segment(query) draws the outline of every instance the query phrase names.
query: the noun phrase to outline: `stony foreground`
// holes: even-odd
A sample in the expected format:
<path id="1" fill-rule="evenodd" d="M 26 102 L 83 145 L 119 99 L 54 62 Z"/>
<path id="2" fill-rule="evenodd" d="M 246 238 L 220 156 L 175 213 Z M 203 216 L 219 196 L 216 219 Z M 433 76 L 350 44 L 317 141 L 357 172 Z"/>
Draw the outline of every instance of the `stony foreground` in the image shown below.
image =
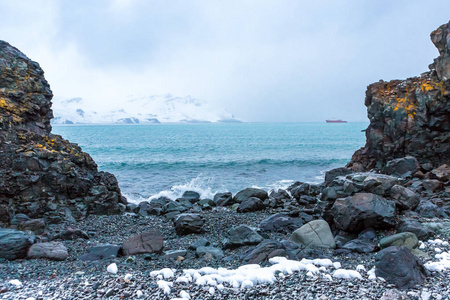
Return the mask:
<path id="1" fill-rule="evenodd" d="M 244 246 L 233 249 L 224 250 L 225 256 L 221 259 L 215 259 L 210 257 L 198 258 L 191 252 L 187 253 L 182 261 L 179 257 L 166 259 L 162 256 L 144 254 L 111 258 L 94 261 L 82 261 L 77 258 L 85 253 L 92 245 L 107 243 L 120 244 L 130 236 L 147 231 L 150 228 L 158 228 L 164 237 L 164 251 L 186 249 L 201 238 L 206 238 L 214 245 L 220 246 L 223 238 L 231 226 L 242 224 L 257 227 L 261 221 L 270 215 L 270 211 L 240 214 L 229 209 L 222 208 L 200 213 L 206 221 L 204 233 L 190 234 L 181 236 L 177 235 L 172 221 L 163 216 L 150 216 L 146 217 L 130 214 L 119 216 L 91 216 L 75 225 L 89 235 L 89 239 L 82 238 L 61 241 L 69 250 L 69 257 L 61 262 L 42 259 L 2 261 L 0 265 L 0 299 L 98 299 L 102 298 L 119 299 L 171 299 L 179 297 L 182 290 L 190 294 L 191 299 L 283 299 L 293 296 L 300 299 L 380 299 L 390 293 L 401 295 L 407 299 L 449 299 L 450 289 L 448 283 L 450 279 L 450 269 L 439 272 L 431 272 L 422 286 L 400 292 L 381 279 L 369 279 L 367 272 L 373 268 L 375 262 L 373 253 L 361 254 L 354 252 L 334 256 L 332 251 L 322 253 L 322 257 L 328 257 L 334 262 L 340 262 L 343 269 L 356 270 L 358 265 L 362 265 L 366 271 L 359 269 L 362 279 L 343 279 L 332 277 L 335 268 L 330 267 L 317 274 L 310 274 L 304 271 L 275 275 L 276 279 L 272 284 L 266 283 L 250 287 L 233 287 L 224 283 L 222 291 L 215 285 L 199 285 L 194 282 L 186 283 L 173 283 L 169 293 L 164 294 L 164 285 L 160 281 L 172 282 L 183 273 L 183 269 L 197 269 L 205 267 L 236 269 L 243 264 L 238 256 L 254 246 Z M 450 235 L 449 222 L 444 220 L 434 223 L 432 219 L 427 221 L 431 228 L 439 227 L 434 238 L 449 241 Z M 450 251 L 450 247 L 426 242 L 424 250 L 432 259 L 439 251 L 446 252 Z M 175 269 L 174 277 L 156 276 L 150 272 L 166 268 Z M 56 235 L 66 229 L 67 224 L 50 225 L 48 236 Z M 280 240 L 289 238 L 290 233 L 263 233 L 264 237 Z M 106 268 L 112 263 L 116 263 L 118 270 L 117 274 L 109 273 Z M 270 263 L 263 262 L 261 266 L 270 266 Z M 390 234 L 382 231 L 379 235 Z M 393 297 L 384 299 L 402 299 Z"/>

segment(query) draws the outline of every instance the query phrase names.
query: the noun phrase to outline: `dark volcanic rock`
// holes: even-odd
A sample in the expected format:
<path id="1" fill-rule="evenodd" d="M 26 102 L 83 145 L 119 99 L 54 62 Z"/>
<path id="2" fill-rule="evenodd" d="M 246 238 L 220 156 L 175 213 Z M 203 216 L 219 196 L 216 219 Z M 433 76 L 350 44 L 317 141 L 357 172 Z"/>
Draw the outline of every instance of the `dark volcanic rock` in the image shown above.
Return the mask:
<path id="1" fill-rule="evenodd" d="M 32 245 L 28 251 L 27 258 L 30 259 L 46 259 L 58 261 L 62 261 L 68 258 L 68 252 L 66 247 L 62 243 L 58 242 L 50 242 L 46 243 L 39 243 Z"/>
<path id="2" fill-rule="evenodd" d="M 413 191 L 409 189 L 399 185 L 396 185 L 391 188 L 390 192 L 390 196 L 395 202 L 397 207 L 403 210 L 414 210 L 418 205 L 420 201 L 419 197 Z"/>
<path id="3" fill-rule="evenodd" d="M 414 233 L 417 237 L 419 239 L 425 241 L 429 239 L 434 233 L 432 230 L 427 227 L 423 226 L 419 221 L 412 219 L 404 219 L 398 224 L 397 228 L 397 232 L 410 232 Z"/>
<path id="4" fill-rule="evenodd" d="M 182 198 L 189 200 L 192 203 L 194 203 L 200 200 L 200 194 L 198 192 L 192 191 L 185 191 L 182 196 Z"/>
<path id="5" fill-rule="evenodd" d="M 411 252 L 408 248 L 404 247 L 391 246 L 379 252 L 375 257 L 376 263 L 376 271 L 375 269 L 376 276 L 384 278 L 389 283 L 395 284 L 397 288 L 404 289 L 410 288 L 417 284 L 422 284 L 426 277 L 426 271 L 422 263 Z"/>
<path id="6" fill-rule="evenodd" d="M 21 52 L 4 41 L 0 41 L 0 204 L 10 205 L 16 213 L 24 213 L 33 218 L 47 217 L 62 220 L 72 217 L 79 220 L 88 214 L 116 214 L 121 212 L 127 200 L 122 196 L 115 177 L 111 174 L 98 171 L 95 162 L 75 144 L 69 142 L 58 135 L 51 134 L 50 120 L 53 116 L 51 108 L 52 93 L 39 64 L 30 60 Z"/>
<path id="7" fill-rule="evenodd" d="M 401 177 L 410 177 L 414 174 L 419 170 L 419 163 L 415 157 L 411 156 L 405 156 L 407 157 L 395 159 L 387 162 L 387 163 L 383 171 L 387 174 L 396 176 Z"/>
<path id="8" fill-rule="evenodd" d="M 203 218 L 198 214 L 180 214 L 175 220 L 175 229 L 177 234 L 180 235 L 184 235 L 192 233 L 200 233 L 204 231 L 203 227 L 205 222 Z"/>
<path id="9" fill-rule="evenodd" d="M 254 197 L 258 198 L 263 201 L 268 198 L 268 193 L 265 191 L 261 189 L 253 188 L 247 188 L 237 193 L 234 198 L 233 198 L 236 203 L 241 203 L 248 199 L 252 197 Z"/>
<path id="10" fill-rule="evenodd" d="M 156 229 L 152 229 L 147 232 L 137 235 L 131 237 L 123 243 L 123 250 L 125 255 L 132 255 L 146 253 L 159 253 L 163 250 L 164 241 L 163 237 L 160 232 Z"/>
<path id="11" fill-rule="evenodd" d="M 325 174 L 325 184 L 327 185 L 333 181 L 336 177 L 340 176 L 344 176 L 349 174 L 353 171 L 349 169 L 344 167 L 339 167 L 341 168 L 337 168 L 327 171 Z"/>
<path id="12" fill-rule="evenodd" d="M 208 256 L 215 259 L 220 259 L 224 257 L 224 254 L 221 248 L 201 246 L 197 248 L 196 249 L 196 256 L 202 258 L 206 256 Z"/>
<path id="13" fill-rule="evenodd" d="M 227 232 L 227 236 L 224 242 L 224 248 L 233 248 L 242 246 L 247 245 L 254 245 L 260 243 L 263 239 L 255 230 L 246 225 L 241 225 L 231 229 Z"/>
<path id="14" fill-rule="evenodd" d="M 214 197 L 213 201 L 215 202 L 217 206 L 229 206 L 234 204 L 235 203 L 233 199 L 232 194 L 231 192 L 227 192 L 223 193 L 217 193 Z"/>
<path id="15" fill-rule="evenodd" d="M 282 213 L 277 213 L 265 219 L 259 224 L 259 228 L 263 231 L 274 232 L 279 232 L 290 233 L 304 225 L 301 218 L 294 218 Z"/>
<path id="16" fill-rule="evenodd" d="M 250 212 L 261 210 L 262 210 L 266 207 L 263 202 L 263 201 L 258 198 L 254 197 L 250 197 L 242 202 L 238 207 L 237 210 L 237 212 L 243 212 L 241 213 Z"/>
<path id="17" fill-rule="evenodd" d="M 348 166 L 353 169 L 383 169 L 387 162 L 393 159 L 402 158 L 409 155 L 414 157 L 422 164 L 431 163 L 435 168 L 450 161 L 450 104 L 448 100 L 450 89 L 450 42 L 448 38 L 450 31 L 450 22 L 431 33 L 431 40 L 438 49 L 440 55 L 430 66 L 430 71 L 423 74 L 419 77 L 409 78 L 405 80 L 393 80 L 389 82 L 382 81 L 372 84 L 367 88 L 365 102 L 368 109 L 368 116 L 370 124 L 366 131 L 366 143 L 365 147 L 355 152 Z"/>
<path id="18" fill-rule="evenodd" d="M 248 252 L 244 253 L 241 258 L 242 263 L 247 264 L 258 264 L 271 258 L 277 256 L 287 256 L 287 253 L 283 246 L 280 242 L 273 240 L 267 240 L 262 242 L 256 247 Z"/>
<path id="19" fill-rule="evenodd" d="M 25 258 L 28 250 L 32 244 L 34 239 L 28 235 L 21 231 L 16 230 L 12 229 L 8 229 L 0 228 L 0 258 L 11 260 Z"/>
<path id="20" fill-rule="evenodd" d="M 380 229 L 387 229 L 394 226 L 395 218 L 395 203 L 375 194 L 365 193 L 358 193 L 350 197 L 336 200 L 331 210 L 336 227 L 345 231 L 352 232 L 359 232 L 367 228 Z"/>
<path id="21" fill-rule="evenodd" d="M 105 258 L 114 258 L 120 255 L 122 251 L 122 247 L 117 245 L 107 244 L 102 244 L 92 247 L 84 254 L 77 258 L 83 261 L 90 261 L 101 260 Z"/>

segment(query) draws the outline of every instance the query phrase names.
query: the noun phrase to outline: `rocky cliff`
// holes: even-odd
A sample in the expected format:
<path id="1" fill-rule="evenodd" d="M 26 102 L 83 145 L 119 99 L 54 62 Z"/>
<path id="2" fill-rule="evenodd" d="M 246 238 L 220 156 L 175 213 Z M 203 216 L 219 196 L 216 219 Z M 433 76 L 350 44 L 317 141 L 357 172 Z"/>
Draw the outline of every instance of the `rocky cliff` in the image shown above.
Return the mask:
<path id="1" fill-rule="evenodd" d="M 422 165 L 428 164 L 430 168 L 450 162 L 450 22 L 431 32 L 431 40 L 438 49 L 440 54 L 430 66 L 430 70 L 419 77 L 415 77 L 404 80 L 393 80 L 388 82 L 382 81 L 369 85 L 366 92 L 365 104 L 368 109 L 368 116 L 370 123 L 366 131 L 366 145 L 354 154 L 351 161 L 347 167 L 357 171 L 373 169 L 381 169 L 385 166 L 387 161 L 409 155 L 416 157 Z"/>
<path id="2" fill-rule="evenodd" d="M 127 200 L 122 196 L 116 178 L 111 174 L 97 171 L 97 166 L 91 157 L 75 144 L 71 143 L 60 136 L 51 134 L 50 120 L 53 116 L 51 106 L 52 92 L 38 63 L 30 60 L 21 52 L 4 41 L 0 41 L 0 203 L 0 222 L 9 222 L 11 214 L 24 213 L 31 217 L 44 217 L 50 222 L 56 222 L 64 218 L 79 219 L 89 214 L 115 214 L 121 211 Z"/>

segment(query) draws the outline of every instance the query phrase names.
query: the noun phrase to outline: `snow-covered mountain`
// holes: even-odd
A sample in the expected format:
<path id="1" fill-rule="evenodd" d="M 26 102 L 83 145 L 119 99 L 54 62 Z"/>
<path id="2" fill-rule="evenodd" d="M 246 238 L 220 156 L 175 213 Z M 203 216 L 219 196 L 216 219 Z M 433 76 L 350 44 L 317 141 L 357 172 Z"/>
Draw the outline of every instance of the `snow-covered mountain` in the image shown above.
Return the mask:
<path id="1" fill-rule="evenodd" d="M 231 114 L 224 110 L 189 96 L 183 97 L 175 97 L 170 94 L 136 98 L 131 97 L 120 106 L 107 108 L 102 110 L 92 110 L 82 98 L 76 98 L 65 100 L 54 99 L 53 104 L 54 118 L 52 124 L 152 124 L 177 122 L 198 123 L 221 122 L 241 122 Z"/>

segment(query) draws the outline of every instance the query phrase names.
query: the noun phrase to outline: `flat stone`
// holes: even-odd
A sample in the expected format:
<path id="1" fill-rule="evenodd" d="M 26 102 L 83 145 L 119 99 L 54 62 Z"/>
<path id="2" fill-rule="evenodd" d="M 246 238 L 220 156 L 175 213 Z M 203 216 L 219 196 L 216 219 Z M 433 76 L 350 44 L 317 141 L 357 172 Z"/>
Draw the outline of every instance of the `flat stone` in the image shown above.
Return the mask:
<path id="1" fill-rule="evenodd" d="M 227 236 L 223 242 L 225 248 L 233 248 L 242 246 L 247 245 L 252 245 L 259 244 L 264 238 L 260 235 L 253 229 L 246 225 L 240 225 L 231 229 L 227 232 Z"/>
<path id="2" fill-rule="evenodd" d="M 204 257 L 206 255 L 210 256 L 215 259 L 220 259 L 224 257 L 224 254 L 221 248 L 211 247 L 201 246 L 196 248 L 196 256 L 200 258 Z"/>
<path id="3" fill-rule="evenodd" d="M 203 218 L 198 214 L 181 214 L 176 218 L 174 223 L 176 232 L 179 235 L 186 235 L 192 233 L 199 233 L 203 232 L 203 227 L 205 222 Z"/>
<path id="4" fill-rule="evenodd" d="M 294 231 L 289 239 L 294 242 L 302 245 L 307 248 L 326 248 L 335 249 L 336 247 L 335 241 L 330 228 L 327 222 L 323 220 L 314 220 L 304 225 L 300 228 Z"/>
<path id="5" fill-rule="evenodd" d="M 164 240 L 159 230 L 155 229 L 150 230 L 141 234 L 133 236 L 127 239 L 123 244 L 123 250 L 125 255 L 132 255 L 146 253 L 159 253 L 163 250 Z"/>
<path id="6" fill-rule="evenodd" d="M 82 260 L 83 261 L 90 261 L 101 260 L 107 258 L 114 258 L 119 256 L 122 251 L 122 247 L 118 245 L 106 244 L 99 244 L 89 249 L 85 254 L 81 255 L 78 259 Z"/>
<path id="7" fill-rule="evenodd" d="M 38 243 L 31 246 L 28 251 L 27 258 L 30 259 L 46 259 L 58 261 L 62 261 L 68 259 L 68 252 L 66 247 L 62 243 L 58 242 L 49 242 L 45 243 Z"/>
<path id="8" fill-rule="evenodd" d="M 406 247 L 411 250 L 418 247 L 419 243 L 417 236 L 413 233 L 409 232 L 404 232 L 389 236 L 388 236 L 380 240 L 380 247 L 383 249 L 392 246 L 402 246 Z"/>

